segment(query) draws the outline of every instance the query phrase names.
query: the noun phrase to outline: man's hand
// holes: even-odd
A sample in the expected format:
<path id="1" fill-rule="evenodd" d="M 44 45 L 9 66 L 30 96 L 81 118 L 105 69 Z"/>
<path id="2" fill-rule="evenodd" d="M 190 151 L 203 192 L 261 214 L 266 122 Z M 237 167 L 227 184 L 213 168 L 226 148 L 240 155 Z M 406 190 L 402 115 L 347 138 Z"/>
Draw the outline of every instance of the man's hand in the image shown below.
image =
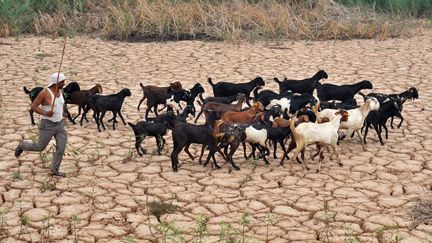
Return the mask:
<path id="1" fill-rule="evenodd" d="M 52 117 L 54 113 L 53 111 L 44 111 L 44 115 L 48 117 Z"/>

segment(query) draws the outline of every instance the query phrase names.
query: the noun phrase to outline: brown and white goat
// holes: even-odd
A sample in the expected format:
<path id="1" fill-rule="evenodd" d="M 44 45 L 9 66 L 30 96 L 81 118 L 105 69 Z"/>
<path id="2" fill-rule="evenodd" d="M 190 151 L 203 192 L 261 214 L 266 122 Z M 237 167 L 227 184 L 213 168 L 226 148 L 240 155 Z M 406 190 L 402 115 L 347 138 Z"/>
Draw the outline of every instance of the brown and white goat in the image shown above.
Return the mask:
<path id="1" fill-rule="evenodd" d="M 290 120 L 290 126 L 296 146 L 295 152 L 293 157 L 291 157 L 291 164 L 290 168 L 291 174 L 294 161 L 300 153 L 304 150 L 306 146 L 312 144 L 316 144 L 320 145 L 320 148 L 324 146 L 332 146 L 333 152 L 330 157 L 331 158 L 333 154 L 335 154 L 339 165 L 342 166 L 337 149 L 338 134 L 338 130 L 342 122 L 348 120 L 348 112 L 342 110 L 335 112 L 335 119 L 329 122 L 320 124 L 314 123 L 302 123 L 295 127 L 294 124 L 294 120 Z M 306 160 L 303 160 L 303 166 L 304 170 L 309 169 L 306 164 Z M 318 172 L 320 171 L 322 161 L 320 157 Z"/>

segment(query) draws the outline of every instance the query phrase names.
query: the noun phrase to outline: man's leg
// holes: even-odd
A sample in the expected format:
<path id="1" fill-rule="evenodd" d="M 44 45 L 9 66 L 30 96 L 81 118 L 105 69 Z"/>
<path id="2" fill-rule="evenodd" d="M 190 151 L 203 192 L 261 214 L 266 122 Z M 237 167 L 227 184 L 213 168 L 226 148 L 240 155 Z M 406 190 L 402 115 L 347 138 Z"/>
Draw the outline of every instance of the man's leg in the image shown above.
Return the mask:
<path id="1" fill-rule="evenodd" d="M 30 140 L 25 140 L 20 143 L 15 150 L 15 156 L 18 158 L 24 150 L 25 151 L 43 151 L 47 146 L 51 139 L 54 134 L 54 127 L 49 121 L 41 120 L 41 126 L 39 130 L 39 137 L 38 142 L 35 143 Z"/>
<path id="2" fill-rule="evenodd" d="M 56 142 L 56 151 L 55 151 L 51 167 L 52 173 L 55 175 L 61 176 L 65 176 L 63 173 L 59 172 L 59 170 L 61 163 L 65 150 L 67 142 L 67 134 L 64 125 L 64 121 L 57 125 L 55 134 L 54 135 Z"/>

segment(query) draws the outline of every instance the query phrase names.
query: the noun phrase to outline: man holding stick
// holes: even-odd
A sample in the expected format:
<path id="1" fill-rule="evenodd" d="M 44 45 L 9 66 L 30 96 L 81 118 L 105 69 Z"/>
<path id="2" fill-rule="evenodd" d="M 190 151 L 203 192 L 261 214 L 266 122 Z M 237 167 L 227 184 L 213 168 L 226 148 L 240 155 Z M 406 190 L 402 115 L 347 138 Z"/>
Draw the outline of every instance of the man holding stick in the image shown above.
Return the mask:
<path id="1" fill-rule="evenodd" d="M 37 143 L 33 143 L 32 141 L 28 140 L 21 141 L 15 150 L 15 156 L 18 158 L 23 151 L 42 151 L 46 148 L 53 136 L 56 141 L 56 149 L 51 166 L 51 175 L 65 177 L 65 174 L 59 171 L 59 168 L 64 154 L 67 141 L 67 135 L 63 119 L 64 115 L 63 106 L 64 108 L 64 100 L 61 89 L 63 88 L 66 79 L 63 73 L 53 73 L 49 80 L 49 85 L 43 90 L 39 94 L 31 105 L 31 109 L 35 112 L 41 115 L 41 119 L 39 133 L 39 138 Z"/>

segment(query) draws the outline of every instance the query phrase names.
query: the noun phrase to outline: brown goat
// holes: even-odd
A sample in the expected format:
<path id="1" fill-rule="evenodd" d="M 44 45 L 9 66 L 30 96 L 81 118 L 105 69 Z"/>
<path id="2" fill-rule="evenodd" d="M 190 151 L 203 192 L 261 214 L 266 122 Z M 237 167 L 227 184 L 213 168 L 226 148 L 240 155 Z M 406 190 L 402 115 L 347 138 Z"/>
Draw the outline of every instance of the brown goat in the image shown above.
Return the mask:
<path id="1" fill-rule="evenodd" d="M 170 83 L 169 86 L 165 87 L 159 87 L 151 85 L 148 85 L 144 86 L 141 82 L 140 85 L 143 91 L 143 96 L 139 102 L 137 109 L 140 110 L 140 106 L 145 99 L 146 99 L 149 94 L 154 92 L 158 93 L 162 93 L 167 94 L 172 91 L 178 91 L 183 90 L 183 88 L 180 82 L 177 81 L 177 82 Z"/>
<path id="2" fill-rule="evenodd" d="M 87 105 L 90 98 L 94 95 L 103 92 L 102 86 L 99 84 L 97 84 L 88 90 L 81 90 L 73 92 L 67 98 L 65 103 L 68 104 L 73 104 L 78 105 L 78 114 L 72 119 L 68 109 L 65 109 L 65 111 L 68 116 L 69 120 L 71 120 L 75 125 L 75 119 L 79 117 L 81 113 L 81 110 L 84 110 L 85 106 Z M 84 118 L 88 123 L 88 121 L 87 117 L 83 116 L 81 119 L 80 123 L 82 126 L 82 122 Z"/>
<path id="3" fill-rule="evenodd" d="M 264 110 L 264 108 L 261 102 L 255 102 L 252 107 L 247 110 L 243 111 L 235 112 L 237 111 L 228 111 L 223 114 L 221 119 L 220 120 L 224 123 L 248 123 L 252 121 L 253 119 L 257 117 L 257 113 Z"/>
<path id="4" fill-rule="evenodd" d="M 201 110 L 197 116 L 195 120 L 195 124 L 196 123 L 201 114 L 204 112 L 207 120 L 207 112 L 211 110 L 222 113 L 222 114 L 229 111 L 240 111 L 244 102 L 245 102 L 246 98 L 244 94 L 239 94 L 237 97 L 237 103 L 235 104 L 227 104 L 215 102 L 209 101 L 211 102 L 206 102 L 203 106 L 199 101 L 198 103 L 202 106 Z"/>

